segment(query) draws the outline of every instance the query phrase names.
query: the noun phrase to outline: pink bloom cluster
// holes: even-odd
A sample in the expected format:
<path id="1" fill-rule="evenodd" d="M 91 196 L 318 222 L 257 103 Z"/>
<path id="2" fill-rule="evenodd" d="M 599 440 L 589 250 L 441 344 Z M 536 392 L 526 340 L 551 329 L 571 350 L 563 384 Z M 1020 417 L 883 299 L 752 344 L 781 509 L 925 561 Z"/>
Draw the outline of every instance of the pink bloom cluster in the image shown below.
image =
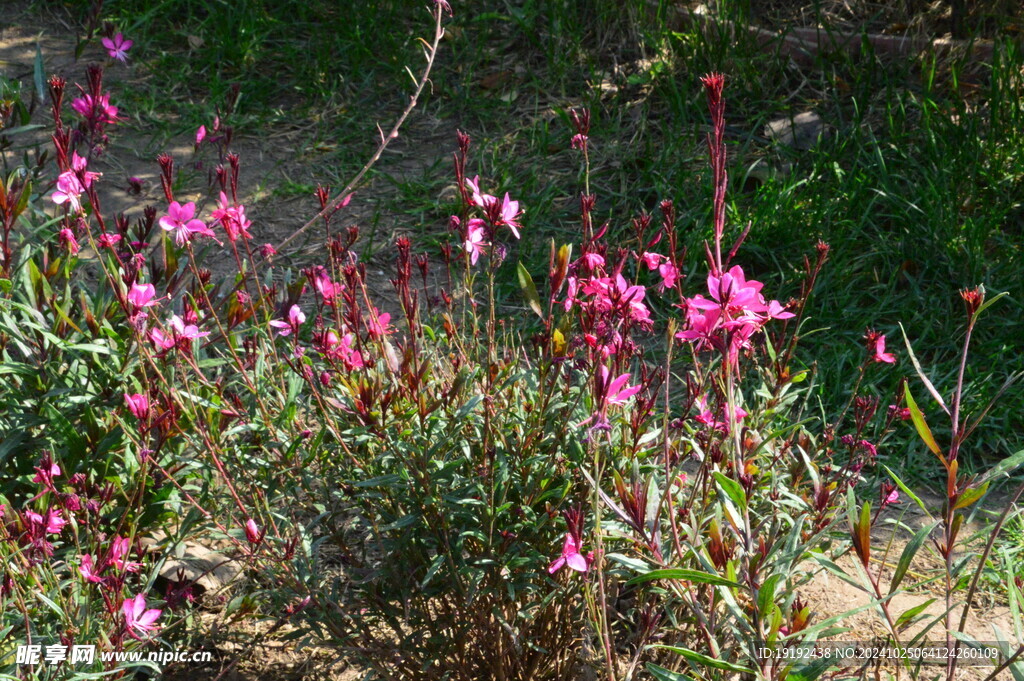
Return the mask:
<path id="1" fill-rule="evenodd" d="M 110 105 L 110 94 L 102 94 L 95 97 L 91 94 L 85 93 L 71 102 L 71 107 L 84 118 L 91 127 L 98 129 L 105 125 L 117 123 L 120 119 L 118 117 L 118 107 Z"/>
<path id="2" fill-rule="evenodd" d="M 762 283 L 746 279 L 741 267 L 737 265 L 722 274 L 710 273 L 707 279 L 709 299 L 699 295 L 685 301 L 687 328 L 675 335 L 679 339 L 695 343 L 698 350 L 712 348 L 727 353 L 728 360 L 736 363 L 740 349 L 749 347 L 751 338 L 771 319 L 787 319 L 795 316 L 776 300 L 766 301 L 761 293 Z"/>
<path id="3" fill-rule="evenodd" d="M 478 176 L 472 179 L 467 178 L 465 182 L 470 192 L 472 203 L 483 211 L 487 219 L 472 218 L 467 221 L 463 236 L 463 248 L 470 254 L 471 264 L 475 265 L 489 244 L 488 235 L 492 236 L 499 227 L 507 227 L 516 239 L 520 238 L 519 230 L 522 226 L 519 221 L 522 212 L 519 208 L 519 202 L 511 199 L 507 192 L 501 201 L 495 196 L 481 192 L 479 185 L 480 178 Z M 458 218 L 453 218 L 453 224 L 458 224 Z"/>
<path id="4" fill-rule="evenodd" d="M 226 194 L 222 191 L 219 196 L 218 208 L 211 212 L 212 218 L 222 225 L 230 241 L 234 242 L 240 237 L 251 240 L 252 235 L 248 230 L 252 222 L 246 218 L 244 205 L 232 204 L 228 201 Z"/>
<path id="5" fill-rule="evenodd" d="M 73 152 L 72 157 L 71 168 L 60 174 L 56 182 L 56 189 L 51 195 L 51 200 L 58 205 L 68 204 L 74 212 L 82 211 L 81 195 L 86 192 L 96 178 L 100 177 L 102 173 L 87 171 L 88 160 Z"/>
<path id="6" fill-rule="evenodd" d="M 150 329 L 149 338 L 160 351 L 167 351 L 176 346 L 180 340 L 190 344 L 192 340 L 208 336 L 210 332 L 200 332 L 196 324 L 192 323 L 187 323 L 177 315 L 172 315 L 169 324 L 171 331 L 170 336 L 157 328 Z"/>

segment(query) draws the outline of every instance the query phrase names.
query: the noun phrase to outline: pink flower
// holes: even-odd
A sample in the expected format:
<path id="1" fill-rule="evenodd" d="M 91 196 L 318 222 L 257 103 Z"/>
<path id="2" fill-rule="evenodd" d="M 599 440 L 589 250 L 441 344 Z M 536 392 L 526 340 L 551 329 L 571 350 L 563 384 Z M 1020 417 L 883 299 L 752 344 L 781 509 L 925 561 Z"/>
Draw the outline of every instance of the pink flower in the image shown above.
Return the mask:
<path id="1" fill-rule="evenodd" d="M 581 259 L 585 264 L 588 270 L 593 271 L 600 267 L 604 267 L 605 263 L 604 257 L 597 253 L 590 252 L 583 255 Z"/>
<path id="2" fill-rule="evenodd" d="M 51 487 L 53 483 L 53 478 L 61 474 L 61 469 L 58 464 L 49 459 L 49 454 L 44 454 L 40 467 L 35 467 L 36 473 L 32 480 L 34 482 L 44 484 L 48 487 Z"/>
<path id="3" fill-rule="evenodd" d="M 73 211 L 78 212 L 82 210 L 81 199 L 81 195 L 85 190 L 77 176 L 72 170 L 68 170 L 58 176 L 56 183 L 56 189 L 51 195 L 51 200 L 59 206 L 67 202 Z"/>
<path id="4" fill-rule="evenodd" d="M 111 233 L 103 233 L 98 238 L 98 245 L 107 248 L 112 248 L 122 240 L 122 235 Z"/>
<path id="5" fill-rule="evenodd" d="M 137 309 L 141 309 L 147 307 L 157 304 L 157 301 L 153 299 L 155 295 L 155 287 L 151 284 L 140 284 L 136 281 L 132 286 L 127 296 L 127 301 Z"/>
<path id="6" fill-rule="evenodd" d="M 727 431 L 728 427 L 727 423 L 718 419 L 714 413 L 708 408 L 706 397 L 701 396 L 697 398 L 697 405 L 700 410 L 699 414 L 694 418 L 697 422 L 708 425 L 717 430 Z M 732 422 L 738 423 L 749 414 L 740 407 L 736 407 L 736 412 Z M 728 411 L 728 404 L 726 408 Z"/>
<path id="7" fill-rule="evenodd" d="M 641 262 L 646 265 L 648 269 L 652 271 L 658 268 L 660 264 L 668 260 L 667 256 L 652 252 L 645 252 L 640 258 Z"/>
<path id="8" fill-rule="evenodd" d="M 518 229 L 522 226 L 518 221 L 518 217 L 522 214 L 519 208 L 519 202 L 510 200 L 510 196 L 506 192 L 501 207 L 500 218 L 495 224 L 507 226 L 512 232 L 517 240 L 521 238 Z"/>
<path id="9" fill-rule="evenodd" d="M 127 632 L 130 636 L 138 640 L 142 640 L 139 634 L 146 635 L 159 629 L 155 623 L 162 613 L 161 609 L 147 609 L 146 599 L 142 593 L 131 599 L 126 599 L 122 605 L 122 611 L 124 615 Z"/>
<path id="10" fill-rule="evenodd" d="M 246 218 L 244 205 L 230 205 L 225 193 L 220 191 L 218 208 L 211 212 L 212 218 L 221 224 L 232 242 L 236 241 L 240 236 L 246 239 L 251 239 L 252 237 L 248 230 L 252 223 Z"/>
<path id="11" fill-rule="evenodd" d="M 118 570 L 122 570 L 128 572 L 137 572 L 141 566 L 141 562 L 127 561 L 124 558 L 130 554 L 131 546 L 131 541 L 126 537 L 115 536 L 111 543 L 109 554 L 109 560 Z"/>
<path id="12" fill-rule="evenodd" d="M 285 337 L 293 333 L 298 334 L 299 328 L 306 320 L 306 316 L 297 305 L 292 305 L 288 313 L 287 321 L 281 320 L 271 320 L 268 325 L 278 329 L 279 336 Z"/>
<path id="13" fill-rule="evenodd" d="M 894 354 L 885 352 L 885 335 L 881 334 L 873 334 L 876 336 L 872 339 L 874 344 L 872 361 L 891 364 L 896 364 L 896 358 Z"/>
<path id="14" fill-rule="evenodd" d="M 101 41 L 103 45 L 108 51 L 110 57 L 126 64 L 127 52 L 133 45 L 133 41 L 129 39 L 125 39 L 120 32 L 115 35 L 113 39 L 104 37 Z"/>
<path id="15" fill-rule="evenodd" d="M 244 526 L 245 535 L 250 544 L 257 545 L 262 541 L 263 535 L 260 531 L 255 521 L 250 517 L 246 522 Z"/>
<path id="16" fill-rule="evenodd" d="M 65 245 L 65 246 L 71 255 L 75 255 L 81 250 L 73 232 L 69 228 L 64 228 L 59 231 L 58 237 L 60 242 Z"/>
<path id="17" fill-rule="evenodd" d="M 574 538 L 571 533 L 566 533 L 560 557 L 553 561 L 550 565 L 548 569 L 549 574 L 553 574 L 565 566 L 578 572 L 586 572 L 589 566 L 586 558 L 580 553 L 581 543 Z"/>
<path id="18" fill-rule="evenodd" d="M 129 395 L 125 392 L 124 399 L 127 407 L 136 418 L 141 421 L 148 420 L 150 404 L 147 395 L 138 393 Z"/>
<path id="19" fill-rule="evenodd" d="M 89 94 L 83 94 L 82 96 L 73 100 L 70 107 L 95 125 L 112 124 L 117 122 L 118 107 L 109 104 L 109 94 L 104 94 L 95 99 Z"/>
<path id="20" fill-rule="evenodd" d="M 468 221 L 467 228 L 467 236 L 464 245 L 466 252 L 470 254 L 471 261 L 471 265 L 476 265 L 480 255 L 484 253 L 484 248 L 487 244 L 484 240 L 484 221 L 478 218 L 473 218 Z"/>
<path id="21" fill-rule="evenodd" d="M 209 332 L 200 332 L 195 324 L 185 324 L 183 320 L 177 315 L 173 315 L 170 321 L 170 324 L 176 335 L 181 338 L 191 340 L 211 335 Z"/>
<path id="22" fill-rule="evenodd" d="M 159 224 L 162 229 L 169 232 L 174 231 L 177 245 L 183 245 L 190 240 L 192 235 L 197 233 L 207 236 L 215 237 L 214 233 L 206 225 L 203 221 L 194 218 L 195 212 L 195 202 L 189 202 L 183 206 L 176 201 L 172 201 L 169 206 L 167 215 L 160 218 Z"/>
<path id="23" fill-rule="evenodd" d="M 326 304 L 331 304 L 337 295 L 343 291 L 344 285 L 340 283 L 332 282 L 324 266 L 318 266 L 313 281 L 314 287 L 321 296 Z"/>
<path id="24" fill-rule="evenodd" d="M 332 329 L 325 334 L 323 342 L 323 352 L 328 358 L 342 361 L 348 370 L 364 367 L 364 362 L 360 352 L 353 347 L 355 339 L 354 334 L 349 333 L 340 338 L 336 332 Z"/>
<path id="25" fill-rule="evenodd" d="M 46 511 L 45 515 L 32 511 L 26 512 L 26 515 L 32 524 L 50 534 L 59 534 L 67 522 L 61 515 L 60 511 L 51 508 Z"/>
<path id="26" fill-rule="evenodd" d="M 200 125 L 196 131 L 195 136 L 195 143 L 196 149 L 203 142 L 207 135 L 207 131 L 204 125 Z"/>
<path id="27" fill-rule="evenodd" d="M 368 330 L 370 338 L 380 338 L 394 332 L 394 328 L 388 325 L 391 317 L 389 313 L 380 314 L 378 310 L 374 307 L 373 314 L 367 321 Z"/>
<path id="28" fill-rule="evenodd" d="M 610 374 L 607 368 L 602 365 L 599 369 L 599 380 L 604 380 L 606 386 L 605 391 L 607 403 L 613 405 L 623 405 L 629 398 L 638 393 L 641 389 L 641 385 L 627 386 L 630 377 L 630 373 L 623 374 L 608 382 Z"/>
<path id="29" fill-rule="evenodd" d="M 466 184 L 471 193 L 472 202 L 480 208 L 486 210 L 489 205 L 497 200 L 494 196 L 487 194 L 481 194 L 479 187 L 479 175 L 472 179 L 466 178 Z"/>
<path id="30" fill-rule="evenodd" d="M 80 564 L 78 568 L 81 575 L 89 582 L 96 583 L 100 583 L 104 581 L 102 577 L 99 576 L 99 571 L 95 570 L 93 557 L 88 554 L 80 556 Z"/>
<path id="31" fill-rule="evenodd" d="M 172 336 L 169 336 L 159 329 L 154 328 L 149 331 L 149 336 L 154 345 L 161 351 L 165 351 L 173 348 L 176 344 L 176 342 Z"/>
<path id="32" fill-rule="evenodd" d="M 658 268 L 659 273 L 662 278 L 662 281 L 659 287 L 662 292 L 668 289 L 674 288 L 679 277 L 679 273 L 677 269 L 673 264 L 667 262 L 660 265 Z"/>

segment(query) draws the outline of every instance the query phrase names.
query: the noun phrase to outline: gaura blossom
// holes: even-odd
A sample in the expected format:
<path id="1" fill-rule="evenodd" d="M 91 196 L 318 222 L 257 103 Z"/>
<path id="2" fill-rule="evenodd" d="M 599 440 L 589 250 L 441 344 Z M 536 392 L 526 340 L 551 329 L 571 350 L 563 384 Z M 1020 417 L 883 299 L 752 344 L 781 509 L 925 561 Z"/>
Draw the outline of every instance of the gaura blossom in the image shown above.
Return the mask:
<path id="1" fill-rule="evenodd" d="M 869 348 L 873 353 L 870 359 L 874 362 L 893 364 L 897 362 L 894 354 L 885 352 L 886 344 L 885 335 L 874 332 L 869 330 L 865 337 L 869 343 Z"/>
<path id="2" fill-rule="evenodd" d="M 145 421 L 148 419 L 150 406 L 147 395 L 138 393 L 134 394 L 130 394 L 124 393 L 124 399 L 126 404 L 131 413 L 140 421 Z"/>
<path id="3" fill-rule="evenodd" d="M 98 246 L 106 248 L 112 248 L 123 239 L 120 234 L 108 233 L 103 233 L 97 238 Z"/>
<path id="4" fill-rule="evenodd" d="M 168 207 L 168 214 L 159 219 L 159 225 L 164 231 L 175 232 L 175 241 L 180 246 L 191 240 L 192 234 L 201 234 L 205 236 L 215 237 L 214 232 L 201 220 L 195 218 L 195 202 L 187 202 L 184 206 L 173 200 Z"/>
<path id="5" fill-rule="evenodd" d="M 473 218 L 468 221 L 467 228 L 467 235 L 464 244 L 465 251 L 470 254 L 471 265 L 476 265 L 480 255 L 484 253 L 484 247 L 487 245 L 484 239 L 484 221 L 478 218 Z"/>
<path id="6" fill-rule="evenodd" d="M 322 352 L 330 359 L 342 361 L 348 370 L 364 367 L 364 362 L 360 352 L 353 347 L 355 339 L 354 334 L 349 333 L 341 337 L 331 328 L 323 337 Z"/>
<path id="7" fill-rule="evenodd" d="M 45 515 L 32 511 L 26 512 L 26 516 L 33 525 L 40 529 L 44 529 L 46 534 L 59 534 L 67 522 L 61 515 L 60 511 L 52 508 L 46 511 Z"/>
<path id="8" fill-rule="evenodd" d="M 389 325 L 391 317 L 389 313 L 385 313 L 381 314 L 375 307 L 373 313 L 367 320 L 368 331 L 370 338 L 376 339 L 390 334 L 394 332 L 394 328 Z"/>
<path id="9" fill-rule="evenodd" d="M 36 473 L 32 480 L 33 482 L 43 484 L 48 487 L 52 487 L 53 483 L 53 478 L 61 474 L 61 470 L 60 466 L 51 460 L 47 461 L 50 455 L 44 455 L 43 460 L 40 466 L 35 467 Z"/>
<path id="10" fill-rule="evenodd" d="M 111 543 L 109 551 L 109 562 L 119 570 L 129 572 L 138 572 L 142 563 L 131 561 L 126 561 L 124 558 L 130 554 L 131 545 L 131 541 L 126 537 L 115 536 Z"/>
<path id="11" fill-rule="evenodd" d="M 687 328 L 677 333 L 676 337 L 689 342 L 697 341 L 697 349 L 713 348 L 726 352 L 729 361 L 735 363 L 741 349 L 749 347 L 751 337 L 762 329 L 769 319 L 787 319 L 795 316 L 777 301 L 766 302 L 761 293 L 762 283 L 746 279 L 742 269 L 738 265 L 721 274 L 710 273 L 706 282 L 710 299 L 699 295 L 685 301 Z"/>
<path id="12" fill-rule="evenodd" d="M 92 555 L 85 554 L 80 557 L 80 563 L 78 570 L 82 576 L 87 581 L 93 583 L 101 583 L 105 580 L 99 575 L 100 571 L 96 569 Z"/>
<path id="13" fill-rule="evenodd" d="M 581 261 L 585 264 L 588 270 L 593 271 L 605 265 L 605 261 L 604 257 L 597 253 L 592 252 L 588 252 L 581 257 Z"/>
<path id="14" fill-rule="evenodd" d="M 262 540 L 264 535 L 260 532 L 259 528 L 254 519 L 249 518 L 244 525 L 244 529 L 246 537 L 250 544 L 255 545 L 259 544 Z"/>
<path id="15" fill-rule="evenodd" d="M 137 282 L 132 284 L 131 288 L 127 295 L 128 302 L 138 310 L 143 308 L 152 306 L 157 304 L 157 300 L 154 300 L 155 294 L 155 288 L 153 284 L 140 284 Z"/>
<path id="16" fill-rule="evenodd" d="M 125 600 L 122 605 L 122 611 L 125 617 L 126 632 L 133 638 L 142 640 L 140 633 L 144 636 L 159 629 L 159 626 L 155 624 L 163 611 L 159 609 L 147 609 L 147 603 L 143 594 L 138 594 L 134 598 Z"/>
<path id="17" fill-rule="evenodd" d="M 519 202 L 510 200 L 510 196 L 507 192 L 501 202 L 494 195 L 480 193 L 479 184 L 479 175 L 472 179 L 466 178 L 466 184 L 470 191 L 473 203 L 484 211 L 495 226 L 506 226 L 511 230 L 516 239 L 520 239 L 519 229 L 521 225 L 517 220 L 522 213 L 519 209 Z"/>
<path id="18" fill-rule="evenodd" d="M 344 290 L 344 284 L 332 281 L 326 269 L 322 266 L 318 266 L 313 277 L 313 282 L 315 290 L 320 294 L 325 304 L 331 305 L 338 294 Z"/>
<path id="19" fill-rule="evenodd" d="M 299 328 L 306 320 L 306 316 L 297 305 L 292 305 L 288 312 L 287 321 L 283 320 L 273 320 L 269 322 L 269 325 L 277 329 L 280 336 L 285 337 L 293 333 L 298 334 Z"/>
<path id="20" fill-rule="evenodd" d="M 659 286 L 660 291 L 663 292 L 668 289 L 674 288 L 679 277 L 679 273 L 677 268 L 672 264 L 668 262 L 659 265 L 658 270 L 662 280 Z M 776 301 L 771 302 L 776 303 Z"/>
<path id="21" fill-rule="evenodd" d="M 696 404 L 700 411 L 696 417 L 694 417 L 697 422 L 710 426 L 718 430 L 727 431 L 728 427 L 726 422 L 718 419 L 714 413 L 708 408 L 706 396 L 697 397 Z M 749 414 L 737 405 L 733 422 L 738 423 Z M 728 411 L 728 405 L 724 406 Z"/>
<path id="22" fill-rule="evenodd" d="M 586 558 L 580 553 L 581 543 L 576 540 L 571 533 L 566 533 L 560 557 L 555 560 L 549 565 L 548 570 L 549 574 L 553 574 L 565 566 L 578 572 L 586 572 L 589 566 Z"/>
<path id="23" fill-rule="evenodd" d="M 234 243 L 240 236 L 246 239 L 251 239 L 252 235 L 248 230 L 252 222 L 246 218 L 244 206 L 230 204 L 223 190 L 219 195 L 218 208 L 212 211 L 211 215 L 213 219 L 221 224 L 230 240 Z"/>
<path id="24" fill-rule="evenodd" d="M 71 255 L 75 255 L 81 250 L 73 232 L 68 228 L 62 228 L 59 232 L 58 236 L 59 240 L 67 249 Z"/>
<path id="25" fill-rule="evenodd" d="M 123 63 L 126 63 L 127 56 L 127 52 L 133 45 L 133 41 L 125 38 L 122 33 L 118 32 L 112 39 L 104 37 L 101 41 L 102 45 L 106 48 L 110 57 Z"/>
<path id="26" fill-rule="evenodd" d="M 100 172 L 87 171 L 88 160 L 73 152 L 70 168 L 58 176 L 55 190 L 51 195 L 51 200 L 59 206 L 67 202 L 74 212 L 80 212 L 82 208 L 80 197 L 92 184 L 95 179 L 101 176 Z"/>
<path id="27" fill-rule="evenodd" d="M 207 135 L 207 130 L 205 125 L 200 125 L 197 129 L 195 135 L 195 145 L 197 149 L 205 139 Z"/>
<path id="28" fill-rule="evenodd" d="M 118 107 L 111 105 L 109 101 L 109 94 L 103 94 L 94 99 L 91 94 L 83 94 L 82 96 L 73 100 L 71 104 L 72 109 L 95 125 L 113 124 L 118 122 Z"/>
<path id="29" fill-rule="evenodd" d="M 150 339 L 159 350 L 163 351 L 168 350 L 174 347 L 181 338 L 189 341 L 210 335 L 210 332 L 200 332 L 195 324 L 187 324 L 177 315 L 173 315 L 169 321 L 172 333 L 169 335 L 156 328 L 151 329 L 149 333 Z"/>

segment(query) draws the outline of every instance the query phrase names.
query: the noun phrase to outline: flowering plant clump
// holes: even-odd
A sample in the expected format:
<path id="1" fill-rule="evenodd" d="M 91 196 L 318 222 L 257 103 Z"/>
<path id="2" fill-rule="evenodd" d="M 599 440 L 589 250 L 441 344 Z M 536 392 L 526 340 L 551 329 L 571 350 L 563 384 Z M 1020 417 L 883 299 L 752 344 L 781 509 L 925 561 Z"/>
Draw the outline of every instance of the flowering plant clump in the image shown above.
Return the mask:
<path id="1" fill-rule="evenodd" d="M 0 187 L 0 219 L 4 225 L 0 336 L 2 454 L 13 464 L 0 483 L 0 627 L 18 644 L 65 645 L 96 641 L 103 651 L 151 650 L 201 634 L 197 608 L 214 602 L 227 629 L 244 618 L 269 622 L 239 656 L 286 626 L 303 644 L 329 646 L 389 678 L 450 679 L 817 678 L 824 666 L 773 663 L 759 651 L 811 642 L 835 630 L 800 593 L 815 563 L 837 572 L 839 556 L 852 555 L 893 642 L 903 643 L 905 624 L 920 613 L 894 613 L 892 600 L 926 534 L 913 541 L 885 591 L 872 555 L 870 495 L 882 509 L 917 498 L 878 461 L 888 434 L 909 419 L 946 474 L 948 503 L 933 525 L 948 579 L 944 629 L 953 646 L 956 607 L 966 619 L 977 578 L 962 605 L 955 600 L 955 548 L 963 514 L 1011 464 L 977 480 L 959 472 L 957 454 L 975 424 L 960 416 L 963 371 L 949 408 L 922 372 L 922 380 L 952 421 L 951 446 L 940 448 L 910 390 L 904 386 L 886 410 L 863 379 L 900 361 L 883 334 L 871 329 L 846 408 L 830 419 L 813 419 L 808 408 L 813 371 L 797 354 L 807 303 L 831 250 L 820 241 L 805 259 L 798 297 L 782 302 L 741 255 L 748 228 L 727 243 L 723 76 L 703 78 L 711 115 L 712 223 L 703 243 L 686 243 L 672 200 L 632 220 L 620 237 L 593 219 L 600 198 L 589 190 L 590 112 L 574 110 L 567 152 L 583 156 L 578 239 L 552 247 L 540 283 L 521 261 L 514 269 L 523 300 L 511 310 L 495 294 L 519 241 L 531 238 L 529 198 L 468 173 L 472 139 L 459 131 L 453 158 L 458 200 L 441 253 L 417 253 L 406 236 L 393 241 L 392 304 L 356 252 L 360 229 L 336 226 L 355 186 L 315 191 L 320 210 L 300 231 L 323 228 L 323 260 L 294 273 L 274 258 L 291 241 L 264 243 L 237 190 L 242 159 L 232 152 L 229 118 L 195 133 L 195 154 L 215 143 L 219 156 L 206 199 L 183 202 L 172 156 L 158 157 L 163 198 L 134 221 L 103 215 L 94 162 L 119 114 L 96 66 L 71 108 L 80 119 L 75 129 L 64 123 L 65 80 L 49 80 L 56 169 L 22 170 Z M 240 576 L 219 588 L 175 561 L 194 545 L 217 547 L 219 561 Z M 438 2 L 426 68 L 402 121 L 427 83 L 449 6 Z M 58 666 L 58 672 L 128 675 L 131 664 L 97 659 L 90 668 Z M 197 245 L 238 266 L 229 281 L 215 281 Z M 968 313 L 967 342 L 986 301 L 981 287 L 963 292 Z M 132 42 L 116 33 L 103 45 L 121 63 Z M 24 222 L 35 226 L 39 237 L 14 231 Z M 382 136 L 376 159 L 397 132 Z"/>

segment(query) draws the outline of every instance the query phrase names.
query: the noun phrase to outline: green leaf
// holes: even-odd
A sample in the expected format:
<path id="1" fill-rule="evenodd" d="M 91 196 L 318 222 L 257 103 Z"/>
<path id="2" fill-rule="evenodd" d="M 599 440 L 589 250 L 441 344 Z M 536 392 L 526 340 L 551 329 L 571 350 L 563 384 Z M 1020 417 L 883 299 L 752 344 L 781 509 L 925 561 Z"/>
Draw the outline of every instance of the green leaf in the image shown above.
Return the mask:
<path id="1" fill-rule="evenodd" d="M 954 506 L 954 510 L 965 509 L 982 497 L 987 492 L 989 485 L 989 481 L 982 482 L 982 484 L 969 488 L 962 493 Z"/>
<path id="2" fill-rule="evenodd" d="M 671 671 L 653 663 L 649 662 L 646 665 L 646 669 L 651 673 L 653 677 L 659 681 L 692 681 L 692 678 L 679 673 Z"/>
<path id="3" fill-rule="evenodd" d="M 34 63 L 34 84 L 38 102 L 45 103 L 45 68 L 40 44 L 37 40 L 36 53 Z"/>
<path id="4" fill-rule="evenodd" d="M 517 274 L 520 286 L 527 303 L 536 314 L 543 319 L 544 315 L 540 303 L 539 297 L 536 286 L 531 275 L 520 260 L 517 267 Z"/>
<path id="5" fill-rule="evenodd" d="M 663 645 L 654 645 L 653 648 L 665 649 L 676 653 L 693 662 L 705 667 L 710 667 L 733 672 L 755 674 L 754 670 L 745 666 L 714 658 L 682 647 Z"/>
<path id="6" fill-rule="evenodd" d="M 980 476 L 978 483 L 986 484 L 997 477 L 1009 473 L 1024 464 L 1024 449 L 1015 453 L 1004 459 Z"/>
<path id="7" fill-rule="evenodd" d="M 747 501 L 745 493 L 740 483 L 728 477 L 719 471 L 715 471 L 713 474 L 715 478 L 722 490 L 733 503 L 738 506 L 741 511 L 745 511 L 747 507 Z"/>
<path id="8" fill-rule="evenodd" d="M 905 395 L 908 406 L 910 409 L 913 422 L 921 438 L 932 452 L 940 457 L 945 465 L 945 460 L 937 443 L 920 409 L 914 400 L 908 384 L 905 389 Z"/>
<path id="9" fill-rule="evenodd" d="M 665 568 L 651 571 L 645 574 L 630 579 L 626 584 L 635 584 L 664 579 L 676 579 L 722 586 L 741 587 L 739 583 L 724 578 L 717 575 L 690 569 L 678 568 Z"/>
<path id="10" fill-rule="evenodd" d="M 934 529 L 941 521 L 937 520 L 930 525 L 922 528 L 916 532 L 911 541 L 907 543 L 902 553 L 890 583 L 889 594 L 895 593 L 909 568 L 911 561 L 925 541 Z"/>
<path id="11" fill-rule="evenodd" d="M 929 607 L 933 603 L 937 600 L 932 598 L 909 609 L 900 615 L 895 622 L 896 628 L 898 630 L 905 626 L 910 624 L 914 619 L 918 615 Z"/>
<path id="12" fill-rule="evenodd" d="M 765 580 L 758 592 L 758 610 L 762 617 L 766 616 L 768 612 L 769 606 L 773 605 L 774 598 L 778 583 L 785 578 L 783 574 L 773 574 Z"/>
<path id="13" fill-rule="evenodd" d="M 930 518 L 932 517 L 922 500 L 890 469 L 886 466 L 883 465 L 883 467 L 901 490 L 916 503 L 919 508 Z"/>

